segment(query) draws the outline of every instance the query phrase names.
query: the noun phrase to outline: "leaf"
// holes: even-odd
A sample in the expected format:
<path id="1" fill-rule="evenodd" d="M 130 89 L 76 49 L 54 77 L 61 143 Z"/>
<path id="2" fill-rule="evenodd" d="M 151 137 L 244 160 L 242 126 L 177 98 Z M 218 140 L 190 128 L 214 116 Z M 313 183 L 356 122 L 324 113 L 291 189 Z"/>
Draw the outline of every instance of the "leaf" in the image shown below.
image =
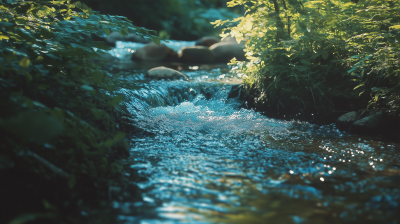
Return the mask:
<path id="1" fill-rule="evenodd" d="M 400 25 L 393 25 L 395 26 L 390 26 L 389 29 L 400 29 Z"/>
<path id="2" fill-rule="evenodd" d="M 49 74 L 49 70 L 45 68 L 43 64 L 38 64 L 40 65 L 35 65 L 36 68 L 40 71 L 41 75 L 45 76 Z"/>
<path id="3" fill-rule="evenodd" d="M 8 27 L 16 25 L 14 23 L 4 22 L 0 22 L 0 27 Z"/>
<path id="4" fill-rule="evenodd" d="M 160 39 L 156 37 L 152 36 L 151 37 L 152 40 L 155 44 L 160 45 Z"/>
<path id="5" fill-rule="evenodd" d="M 74 43 L 70 43 L 70 45 L 74 48 L 78 48 L 86 50 L 87 48 L 85 46 L 78 44 Z"/>
<path id="6" fill-rule="evenodd" d="M 10 38 L 8 36 L 1 34 L 0 35 L 0 42 L 3 38 L 4 39 L 8 40 Z"/>
<path id="7" fill-rule="evenodd" d="M 58 120 L 51 116 L 43 112 L 37 112 L 30 111 L 26 112 L 23 112 L 11 118 L 5 119 L 0 122 L 0 127 L 8 132 L 17 136 L 26 141 L 32 141 L 40 143 L 44 143 L 47 142 L 61 134 L 64 129 L 64 127 Z"/>
<path id="8" fill-rule="evenodd" d="M 301 59 L 300 62 L 305 65 L 311 65 L 311 63 L 304 59 Z"/>
<path id="9" fill-rule="evenodd" d="M 110 147 L 114 144 L 114 141 L 110 139 L 106 140 L 103 144 L 105 145 L 103 146 Z"/>
<path id="10" fill-rule="evenodd" d="M 354 90 L 360 87 L 364 86 L 364 84 L 360 84 L 355 87 L 354 87 L 353 91 Z"/>
<path id="11" fill-rule="evenodd" d="M 106 34 L 106 35 L 110 35 L 111 34 L 111 30 L 107 29 L 103 29 Z"/>
<path id="12" fill-rule="evenodd" d="M 102 73 L 98 70 L 97 70 L 91 74 L 93 82 L 96 85 L 100 85 L 102 83 L 103 77 Z"/>
<path id="13" fill-rule="evenodd" d="M 113 106 L 115 106 L 119 104 L 124 98 L 124 96 L 120 95 L 121 96 L 116 96 L 112 98 L 113 99 L 108 102 L 108 103 Z"/>
<path id="14" fill-rule="evenodd" d="M 113 140 L 116 141 L 120 141 L 125 137 L 125 133 L 123 132 L 119 132 L 114 136 Z"/>
<path id="15" fill-rule="evenodd" d="M 295 66 L 295 69 L 302 72 L 305 71 L 309 70 L 308 69 L 308 67 L 304 66 Z"/>
<path id="16" fill-rule="evenodd" d="M 30 63 L 30 61 L 28 57 L 24 57 L 19 63 L 20 66 L 24 68 L 25 68 L 29 67 Z"/>
<path id="17" fill-rule="evenodd" d="M 50 86 L 46 84 L 38 84 L 37 87 L 38 90 L 47 90 Z"/>
<path id="18" fill-rule="evenodd" d="M 106 115 L 106 112 L 102 110 L 98 109 L 92 109 L 92 112 L 96 119 L 100 119 L 101 118 L 105 115 Z"/>
<path id="19" fill-rule="evenodd" d="M 88 91 L 94 91 L 93 87 L 86 85 L 82 85 L 81 88 Z"/>
<path id="20" fill-rule="evenodd" d="M 41 217 L 36 213 L 27 213 L 29 214 L 24 214 L 20 215 L 12 220 L 7 224 L 22 224 L 26 223 L 30 221 L 36 220 L 37 219 Z"/>
<path id="21" fill-rule="evenodd" d="M 28 222 L 36 220 L 40 218 L 54 218 L 56 215 L 53 213 L 24 213 L 26 214 L 22 214 L 10 221 L 8 224 L 21 224 L 28 223 Z"/>

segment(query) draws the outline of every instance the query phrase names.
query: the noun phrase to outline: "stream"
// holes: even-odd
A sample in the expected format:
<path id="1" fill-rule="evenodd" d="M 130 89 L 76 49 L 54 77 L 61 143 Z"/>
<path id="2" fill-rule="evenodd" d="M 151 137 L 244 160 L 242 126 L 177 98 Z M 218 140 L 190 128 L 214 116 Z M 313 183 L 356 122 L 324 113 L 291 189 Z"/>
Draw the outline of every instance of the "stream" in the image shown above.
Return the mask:
<path id="1" fill-rule="evenodd" d="M 143 202 L 116 201 L 112 204 L 120 213 L 118 222 L 126 224 L 185 223 L 270 223 L 275 224 L 296 223 L 372 223 L 400 223 L 400 157 L 399 144 L 371 137 L 354 135 L 338 130 L 334 124 L 321 126 L 295 120 L 287 121 L 268 118 L 248 107 L 246 102 L 241 101 L 237 89 L 241 81 L 237 75 L 229 73 L 230 68 L 225 65 L 171 65 L 190 77 L 190 81 L 176 80 L 147 80 L 144 74 L 153 64 L 133 63 L 128 60 L 129 54 L 141 44 L 119 42 L 111 52 L 122 59 L 119 65 L 134 68 L 136 72 L 120 77 L 128 83 L 143 83 L 139 88 L 122 88 L 117 91 L 126 97 L 122 104 L 135 118 L 136 125 L 147 131 L 131 138 L 131 158 L 129 166 L 147 179 L 143 181 L 132 180 L 132 184 L 138 185 L 143 191 Z M 170 41 L 169 46 L 177 50 L 182 46 L 193 45 L 192 42 Z"/>

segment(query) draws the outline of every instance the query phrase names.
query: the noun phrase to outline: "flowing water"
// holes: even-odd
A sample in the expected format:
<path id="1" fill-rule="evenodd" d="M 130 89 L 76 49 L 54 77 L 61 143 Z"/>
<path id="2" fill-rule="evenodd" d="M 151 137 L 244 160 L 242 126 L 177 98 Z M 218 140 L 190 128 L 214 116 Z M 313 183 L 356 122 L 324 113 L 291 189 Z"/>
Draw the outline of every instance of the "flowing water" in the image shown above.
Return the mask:
<path id="1" fill-rule="evenodd" d="M 145 83 L 139 88 L 134 90 L 126 88 L 120 89 L 119 93 L 126 96 L 123 106 L 135 117 L 136 124 L 148 132 L 134 136 L 131 140 L 131 150 L 132 158 L 130 167 L 148 179 L 139 182 L 131 181 L 143 190 L 143 201 L 139 202 L 114 201 L 114 207 L 120 210 L 119 223 L 137 223 L 270 223 L 274 224 L 287 223 L 314 223 L 318 224 L 331 223 L 400 223 L 400 153 L 398 144 L 364 136 L 355 136 L 338 130 L 335 125 L 319 126 L 305 122 L 276 120 L 266 117 L 247 107 L 247 104 L 239 99 L 240 91 L 236 91 L 240 79 L 228 73 L 226 68 L 216 68 L 192 66 L 182 71 L 190 77 L 189 81 L 173 80 L 147 81 L 141 69 L 132 75 L 123 77 L 126 82 L 138 82 Z M 125 46 L 119 50 L 127 50 L 130 46 Z"/>

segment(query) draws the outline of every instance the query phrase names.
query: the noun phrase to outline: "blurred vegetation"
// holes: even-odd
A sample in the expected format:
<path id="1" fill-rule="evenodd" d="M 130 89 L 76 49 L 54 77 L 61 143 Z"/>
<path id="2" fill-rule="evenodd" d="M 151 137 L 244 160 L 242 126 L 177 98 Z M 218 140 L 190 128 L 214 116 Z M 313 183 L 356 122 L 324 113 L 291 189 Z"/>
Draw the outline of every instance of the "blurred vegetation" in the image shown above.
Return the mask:
<path id="1" fill-rule="evenodd" d="M 379 0 L 330 0 L 326 1 L 306 0 L 233 0 L 228 3 L 229 7 L 244 5 L 246 12 L 244 16 L 231 20 L 214 22 L 215 26 L 228 25 L 234 22 L 239 23 L 224 30 L 223 36 L 229 34 L 246 43 L 246 55 L 250 62 L 246 63 L 233 60 L 232 64 L 236 65 L 235 70 L 239 73 L 243 73 L 246 87 L 254 99 L 256 106 L 263 110 L 286 116 L 301 114 L 325 116 L 341 114 L 348 111 L 364 108 L 368 105 L 388 112 L 393 115 L 399 115 L 400 84 L 399 65 L 399 38 L 400 0 L 383 1 Z"/>
<path id="2" fill-rule="evenodd" d="M 96 223 L 108 222 L 95 208 L 109 208 L 109 201 L 123 188 L 131 187 L 122 172 L 123 164 L 121 160 L 129 155 L 128 143 L 123 141 L 125 134 L 119 130 L 120 117 L 125 111 L 117 105 L 124 97 L 113 94 L 117 81 L 105 71 L 100 69 L 102 51 L 110 49 L 102 43 L 91 40 L 92 32 L 103 38 L 113 30 L 125 34 L 133 32 L 158 42 L 155 32 L 134 26 L 128 19 L 120 16 L 109 16 L 101 15 L 80 2 L 72 3 L 68 0 L 46 1 L 42 0 L 30 1 L 7 0 L 0 2 L 0 105 L 0 135 L 2 136 L 0 144 L 0 177 L 2 181 L 0 188 L 0 208 L 2 212 L 0 223 L 61 223 L 73 223 L 80 222 L 90 215 Z M 135 197 L 134 187 L 128 191 Z"/>
<path id="3" fill-rule="evenodd" d="M 115 0 L 111 1 L 95 0 L 82 0 L 89 6 L 95 10 L 105 14 L 124 16 L 133 21 L 135 25 L 140 26 L 159 31 L 160 37 L 182 40 L 194 40 L 207 35 L 218 35 L 221 29 L 214 29 L 210 23 L 218 19 L 226 20 L 234 18 L 243 13 L 243 7 L 237 7 L 229 9 L 226 6 L 227 0 L 138 0 Z"/>

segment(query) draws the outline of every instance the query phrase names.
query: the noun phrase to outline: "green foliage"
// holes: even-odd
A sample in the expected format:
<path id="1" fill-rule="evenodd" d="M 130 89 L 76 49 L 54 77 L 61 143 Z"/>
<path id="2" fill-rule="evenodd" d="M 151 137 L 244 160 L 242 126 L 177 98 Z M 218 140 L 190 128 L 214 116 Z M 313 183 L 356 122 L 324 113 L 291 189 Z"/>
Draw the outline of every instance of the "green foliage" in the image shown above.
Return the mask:
<path id="1" fill-rule="evenodd" d="M 246 15 L 231 22 L 240 22 L 237 26 L 231 27 L 225 36 L 230 35 L 235 36 L 237 40 L 246 42 L 246 55 L 250 62 L 238 64 L 237 72 L 246 74 L 245 82 L 247 87 L 258 91 L 254 97 L 258 107 L 278 113 L 289 115 L 298 113 L 317 114 L 323 114 L 338 110 L 348 109 L 346 103 L 352 96 L 350 91 L 353 87 L 350 79 L 346 74 L 347 68 L 342 59 L 347 57 L 348 51 L 345 47 L 346 36 L 343 32 L 347 25 L 338 14 L 343 8 L 342 2 L 334 1 L 285 1 L 285 5 L 280 1 L 260 1 L 230 1 L 228 5 L 246 4 Z M 216 25 L 227 23 L 228 21 L 218 21 Z M 339 108 L 337 102 L 342 102 Z"/>
<path id="2" fill-rule="evenodd" d="M 400 72 L 399 59 L 400 45 L 398 41 L 400 40 L 400 1 L 396 0 L 382 1 L 374 0 L 376 1 L 360 2 L 354 14 L 348 19 L 359 24 L 361 29 L 355 35 L 348 39 L 347 43 L 352 50 L 354 56 L 348 58 L 348 63 L 352 65 L 352 69 L 349 72 L 357 83 L 357 91 L 364 95 L 370 96 L 369 106 L 384 109 L 391 114 L 396 115 L 400 115 Z"/>
<path id="3" fill-rule="evenodd" d="M 215 30 L 210 23 L 217 19 L 230 19 L 236 17 L 239 9 L 229 10 L 226 7 L 226 0 L 150 0 L 119 0 L 109 1 L 87 0 L 82 0 L 88 5 L 95 9 L 108 14 L 125 16 L 131 20 L 137 25 L 147 27 L 159 31 L 160 36 L 176 39 L 185 40 L 196 39 L 203 36 L 214 34 L 218 34 L 218 30 Z"/>
<path id="4" fill-rule="evenodd" d="M 230 21 L 216 21 L 215 26 L 237 22 L 239 24 L 231 27 L 221 36 L 233 35 L 237 40 L 246 42 L 246 55 L 250 62 L 246 63 L 233 61 L 237 66 L 237 72 L 244 73 L 246 86 L 253 91 L 256 104 L 263 109 L 292 114 L 300 112 L 326 114 L 342 111 L 357 109 L 366 105 L 365 97 L 357 100 L 357 95 L 353 88 L 368 86 L 367 89 L 377 85 L 383 74 L 386 78 L 385 84 L 391 83 L 390 86 L 376 88 L 372 91 L 379 95 L 378 99 L 386 98 L 382 102 L 386 104 L 390 103 L 398 106 L 391 106 L 392 110 L 398 107 L 399 94 L 398 89 L 398 46 L 396 36 L 398 32 L 397 26 L 398 22 L 399 1 L 361 1 L 337 0 L 322 1 L 314 0 L 272 0 L 231 0 L 227 6 L 245 5 L 246 15 Z M 375 75 L 368 75 L 362 71 L 375 70 Z M 352 106 L 358 100 L 359 105 Z M 358 84 L 352 81 L 357 80 Z"/>
<path id="5" fill-rule="evenodd" d="M 0 145 L 0 176 L 3 180 L 0 188 L 1 208 L 8 211 L 0 217 L 0 223 L 24 223 L 34 220 L 41 223 L 50 221 L 59 223 L 59 220 L 76 223 L 82 217 L 80 213 L 83 209 L 88 212 L 92 209 L 101 206 L 108 200 L 113 185 L 124 181 L 120 159 L 128 156 L 127 145 L 121 141 L 125 135 L 116 128 L 121 109 L 117 107 L 123 96 L 109 96 L 115 86 L 115 81 L 100 66 L 94 59 L 100 58 L 103 51 L 110 49 L 102 43 L 91 40 L 92 33 L 104 38 L 108 32 L 115 31 L 126 34 L 132 31 L 149 39 L 158 40 L 152 31 L 132 25 L 130 21 L 120 16 L 101 15 L 80 2 L 72 3 L 68 0 L 38 1 L 0 1 L 0 107 L 0 134 L 2 138 Z"/>

